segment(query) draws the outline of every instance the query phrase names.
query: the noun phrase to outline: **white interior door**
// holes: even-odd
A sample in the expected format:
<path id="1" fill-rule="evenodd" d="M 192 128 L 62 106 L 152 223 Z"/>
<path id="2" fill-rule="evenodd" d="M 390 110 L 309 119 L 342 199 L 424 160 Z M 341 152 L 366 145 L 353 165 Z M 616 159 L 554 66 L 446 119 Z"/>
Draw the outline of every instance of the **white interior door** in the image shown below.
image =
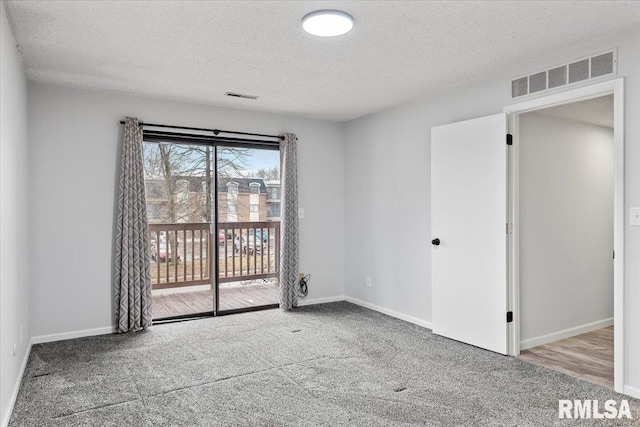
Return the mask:
<path id="1" fill-rule="evenodd" d="M 431 143 L 431 215 L 432 245 L 432 291 L 433 333 L 503 354 L 507 354 L 508 333 L 507 322 L 508 295 L 507 288 L 507 242 L 507 127 L 506 113 L 494 115 L 432 128 Z"/>

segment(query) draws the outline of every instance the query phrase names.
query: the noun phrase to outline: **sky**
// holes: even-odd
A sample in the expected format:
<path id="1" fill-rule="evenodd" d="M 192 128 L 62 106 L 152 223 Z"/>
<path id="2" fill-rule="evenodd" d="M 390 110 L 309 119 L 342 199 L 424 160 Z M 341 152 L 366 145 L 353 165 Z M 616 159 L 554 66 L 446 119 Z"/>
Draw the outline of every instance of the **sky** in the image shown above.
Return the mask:
<path id="1" fill-rule="evenodd" d="M 271 169 L 274 167 L 279 167 L 280 163 L 280 155 L 279 151 L 271 150 L 249 149 L 249 154 L 246 158 L 246 163 L 245 168 L 248 172 L 251 171 L 256 171 L 259 169 Z M 222 153 L 219 155 L 223 155 Z"/>
<path id="2" fill-rule="evenodd" d="M 248 167 L 248 169 L 253 170 L 264 168 L 272 168 L 275 166 L 279 167 L 280 161 L 280 155 L 279 151 L 271 150 L 255 150 L 251 149 L 251 157 L 250 161 L 251 163 Z"/>

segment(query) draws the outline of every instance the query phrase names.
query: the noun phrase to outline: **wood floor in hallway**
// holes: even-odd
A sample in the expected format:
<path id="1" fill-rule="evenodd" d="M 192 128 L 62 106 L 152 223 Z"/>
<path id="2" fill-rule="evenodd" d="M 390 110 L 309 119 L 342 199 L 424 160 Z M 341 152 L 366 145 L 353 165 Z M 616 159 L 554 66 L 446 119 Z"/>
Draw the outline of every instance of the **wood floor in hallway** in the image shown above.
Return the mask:
<path id="1" fill-rule="evenodd" d="M 594 331 L 525 350 L 521 352 L 520 358 L 527 361 L 608 387 L 613 389 L 614 373 L 614 330 L 611 326 Z"/>

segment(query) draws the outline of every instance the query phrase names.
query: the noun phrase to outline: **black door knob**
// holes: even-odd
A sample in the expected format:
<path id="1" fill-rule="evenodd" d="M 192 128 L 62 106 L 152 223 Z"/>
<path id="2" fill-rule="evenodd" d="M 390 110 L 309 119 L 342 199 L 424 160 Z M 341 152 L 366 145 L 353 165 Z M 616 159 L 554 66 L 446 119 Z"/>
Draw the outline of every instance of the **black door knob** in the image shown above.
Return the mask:
<path id="1" fill-rule="evenodd" d="M 439 246 L 440 244 L 440 239 L 438 238 L 434 238 L 436 239 L 433 239 L 431 243 L 435 246 Z"/>

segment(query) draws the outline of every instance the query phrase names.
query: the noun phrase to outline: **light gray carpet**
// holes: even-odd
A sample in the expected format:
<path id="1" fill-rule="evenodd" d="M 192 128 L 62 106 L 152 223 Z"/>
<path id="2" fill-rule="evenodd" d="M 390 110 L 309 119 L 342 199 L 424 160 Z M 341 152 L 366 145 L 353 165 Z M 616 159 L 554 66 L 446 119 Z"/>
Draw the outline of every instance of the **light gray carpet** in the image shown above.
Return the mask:
<path id="1" fill-rule="evenodd" d="M 273 310 L 157 326 L 143 333 L 94 337 L 34 346 L 9 426 L 401 426 L 405 425 L 482 426 L 620 425 L 616 422 L 597 420 L 558 420 L 558 399 L 619 399 L 626 398 L 605 388 L 510 357 L 502 356 L 434 335 L 428 330 L 345 302 L 301 308 L 291 313 Z M 640 416 L 640 401 L 629 399 L 636 419 Z"/>

